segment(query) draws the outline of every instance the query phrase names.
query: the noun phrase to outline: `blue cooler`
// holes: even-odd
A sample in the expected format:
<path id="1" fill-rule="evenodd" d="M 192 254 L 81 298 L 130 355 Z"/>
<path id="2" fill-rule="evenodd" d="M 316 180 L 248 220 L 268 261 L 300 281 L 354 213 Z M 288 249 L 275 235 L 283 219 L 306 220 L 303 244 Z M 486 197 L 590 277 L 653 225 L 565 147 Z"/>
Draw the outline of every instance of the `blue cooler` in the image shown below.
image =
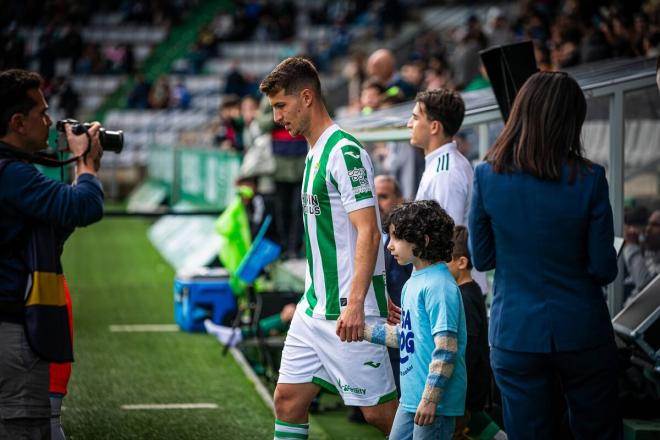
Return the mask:
<path id="1" fill-rule="evenodd" d="M 215 324 L 222 325 L 224 317 L 228 314 L 236 311 L 237 305 L 229 283 L 229 274 L 225 268 L 200 268 L 192 270 L 188 269 L 179 271 L 175 277 L 174 290 L 174 299 L 175 321 L 183 331 L 194 332 L 205 332 L 203 321 L 210 318 Z"/>

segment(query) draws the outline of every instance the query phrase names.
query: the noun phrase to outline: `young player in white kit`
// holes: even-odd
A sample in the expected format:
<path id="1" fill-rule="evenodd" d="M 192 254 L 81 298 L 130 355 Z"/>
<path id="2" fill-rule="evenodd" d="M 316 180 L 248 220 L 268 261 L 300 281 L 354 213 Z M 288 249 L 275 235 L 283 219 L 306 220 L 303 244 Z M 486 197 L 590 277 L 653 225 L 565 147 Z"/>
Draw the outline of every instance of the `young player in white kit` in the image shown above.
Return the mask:
<path id="1" fill-rule="evenodd" d="M 317 71 L 307 59 L 293 56 L 281 62 L 261 83 L 260 90 L 270 99 L 275 122 L 284 126 L 291 135 L 303 135 L 312 147 L 307 156 L 301 196 L 303 207 L 307 261 L 305 293 L 296 310 L 283 350 L 279 378 L 274 397 L 276 416 L 274 438 L 308 438 L 308 406 L 322 387 L 339 393 L 347 405 L 359 406 L 368 422 L 388 435 L 397 407 L 397 395 L 386 348 L 364 342 L 344 345 L 341 341 L 363 341 L 365 323 L 384 323 L 388 315 L 388 299 L 385 287 L 385 271 L 378 210 L 373 181 L 373 167 L 369 157 L 357 140 L 333 123 L 324 105 Z"/>

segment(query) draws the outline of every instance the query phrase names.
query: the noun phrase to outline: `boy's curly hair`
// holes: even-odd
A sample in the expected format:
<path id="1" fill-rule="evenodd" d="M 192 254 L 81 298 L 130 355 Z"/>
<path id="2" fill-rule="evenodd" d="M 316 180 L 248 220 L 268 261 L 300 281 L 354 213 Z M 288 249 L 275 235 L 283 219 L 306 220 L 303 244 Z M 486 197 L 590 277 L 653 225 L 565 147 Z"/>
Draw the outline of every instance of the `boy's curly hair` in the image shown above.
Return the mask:
<path id="1" fill-rule="evenodd" d="M 434 262 L 443 261 L 447 262 L 452 260 L 454 222 L 450 216 L 441 208 L 437 202 L 430 200 L 424 200 L 404 203 L 392 210 L 385 223 L 386 232 L 391 224 L 394 228 L 393 235 L 398 239 L 402 239 L 414 245 L 413 254 L 420 259 Z M 427 246 L 426 242 L 426 236 L 430 238 Z"/>

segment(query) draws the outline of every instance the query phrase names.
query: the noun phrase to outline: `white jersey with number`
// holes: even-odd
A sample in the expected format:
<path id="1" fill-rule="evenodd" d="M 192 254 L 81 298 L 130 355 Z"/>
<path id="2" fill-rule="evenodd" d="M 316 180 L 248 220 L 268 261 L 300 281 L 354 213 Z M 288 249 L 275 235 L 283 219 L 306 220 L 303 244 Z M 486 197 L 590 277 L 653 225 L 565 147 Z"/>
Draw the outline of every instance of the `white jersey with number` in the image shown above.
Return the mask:
<path id="1" fill-rule="evenodd" d="M 307 155 L 301 196 L 303 208 L 307 262 L 305 292 L 301 301 L 308 316 L 336 321 L 347 304 L 354 273 L 357 232 L 348 217 L 349 212 L 365 208 L 374 209 L 380 230 L 380 221 L 373 181 L 373 167 L 369 156 L 354 137 L 340 129 L 337 125 L 332 125 L 324 131 Z M 382 243 L 379 243 L 377 261 L 364 305 L 365 316 L 387 316 L 387 301 L 385 285 L 385 269 Z"/>

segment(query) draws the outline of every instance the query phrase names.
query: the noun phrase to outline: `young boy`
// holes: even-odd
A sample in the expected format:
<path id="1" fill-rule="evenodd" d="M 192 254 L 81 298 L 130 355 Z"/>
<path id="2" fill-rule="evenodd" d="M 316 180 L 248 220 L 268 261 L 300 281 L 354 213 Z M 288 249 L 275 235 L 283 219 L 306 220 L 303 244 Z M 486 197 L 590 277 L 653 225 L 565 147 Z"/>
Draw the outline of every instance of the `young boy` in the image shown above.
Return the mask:
<path id="1" fill-rule="evenodd" d="M 468 232 L 466 226 L 456 226 L 454 230 L 452 260 L 446 265 L 459 287 L 464 307 L 467 326 L 467 345 L 465 355 L 468 383 L 466 399 L 465 415 L 457 419 L 455 439 L 472 438 L 502 440 L 507 439 L 506 435 L 484 410 L 491 380 L 491 372 L 489 360 L 488 331 L 488 323 L 484 298 L 480 285 L 471 278 L 472 265 L 468 247 Z"/>
<path id="2" fill-rule="evenodd" d="M 466 374 L 464 356 L 467 339 L 465 317 L 460 292 L 445 263 L 451 259 L 452 249 L 453 219 L 434 201 L 417 201 L 400 205 L 391 212 L 387 226 L 391 237 L 388 248 L 399 264 L 404 265 L 412 262 L 415 270 L 404 286 L 401 299 L 401 322 L 398 326 L 384 325 L 365 326 L 365 340 L 376 343 L 400 348 L 401 362 L 400 368 L 401 398 L 390 437 L 394 439 L 451 439 L 454 431 L 456 417 L 463 415 L 465 406 Z"/>

